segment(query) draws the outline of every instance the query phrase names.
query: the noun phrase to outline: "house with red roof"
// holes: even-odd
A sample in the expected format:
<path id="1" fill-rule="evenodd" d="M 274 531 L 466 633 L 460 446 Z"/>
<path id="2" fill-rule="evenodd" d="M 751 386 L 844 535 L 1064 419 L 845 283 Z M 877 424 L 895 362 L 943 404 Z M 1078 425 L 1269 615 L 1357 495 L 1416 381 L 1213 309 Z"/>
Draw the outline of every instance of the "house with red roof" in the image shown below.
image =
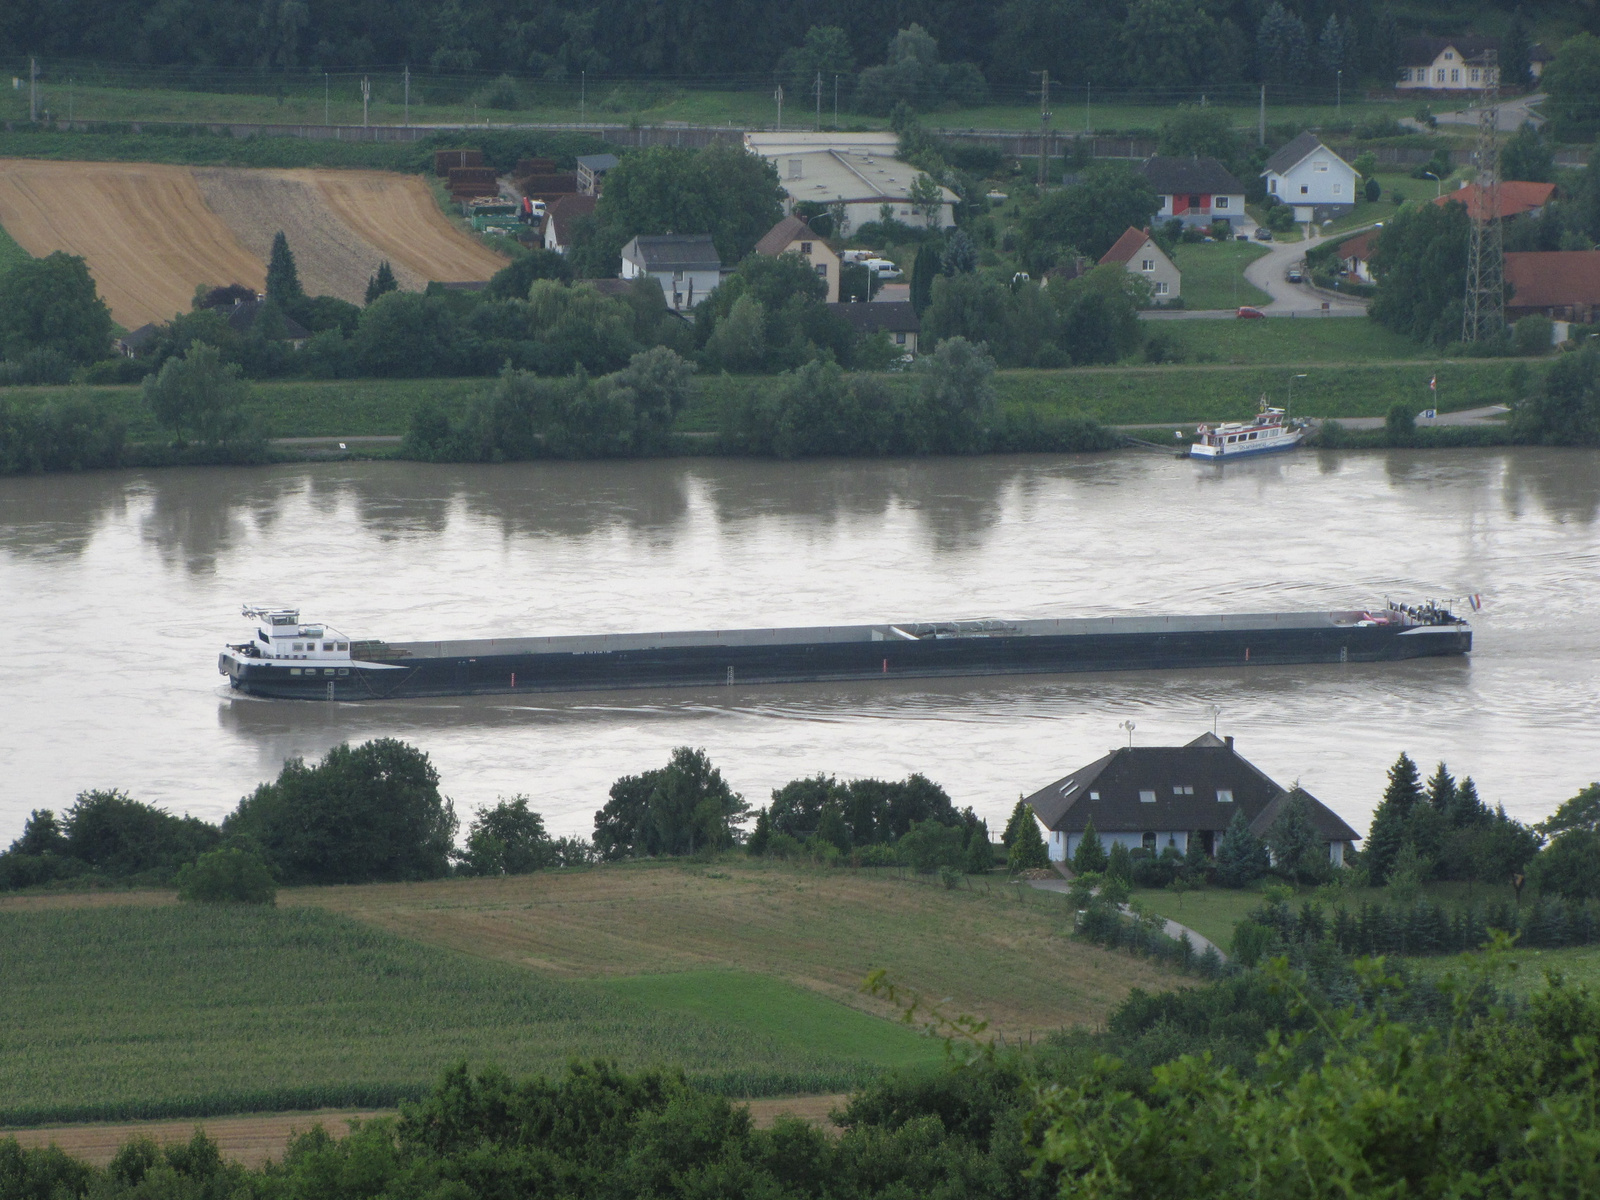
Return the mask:
<path id="1" fill-rule="evenodd" d="M 1144 279 L 1150 284 L 1151 300 L 1158 305 L 1172 304 L 1181 297 L 1181 272 L 1155 241 L 1149 231 L 1130 227 L 1099 260 L 1100 265 L 1115 263 L 1122 265 L 1128 272 Z"/>
<path id="2" fill-rule="evenodd" d="M 1364 283 L 1374 283 L 1369 265 L 1371 256 L 1376 247 L 1381 228 L 1373 228 L 1347 240 L 1338 246 L 1335 253 L 1350 276 Z"/>
<path id="3" fill-rule="evenodd" d="M 1507 252 L 1504 256 L 1504 275 L 1509 294 L 1506 309 L 1507 318 L 1513 321 L 1527 315 L 1544 315 L 1554 319 L 1590 323 L 1600 314 L 1600 251 Z"/>
<path id="4" fill-rule="evenodd" d="M 1469 215 L 1474 220 L 1492 215 L 1504 219 L 1522 216 L 1539 217 L 1554 195 L 1557 186 L 1552 183 L 1521 181 L 1501 181 L 1497 188 L 1496 212 L 1491 215 L 1485 190 L 1478 183 L 1463 183 L 1459 189 L 1451 194 L 1439 196 L 1432 202 L 1441 206 L 1450 203 L 1461 203 L 1467 207 Z"/>

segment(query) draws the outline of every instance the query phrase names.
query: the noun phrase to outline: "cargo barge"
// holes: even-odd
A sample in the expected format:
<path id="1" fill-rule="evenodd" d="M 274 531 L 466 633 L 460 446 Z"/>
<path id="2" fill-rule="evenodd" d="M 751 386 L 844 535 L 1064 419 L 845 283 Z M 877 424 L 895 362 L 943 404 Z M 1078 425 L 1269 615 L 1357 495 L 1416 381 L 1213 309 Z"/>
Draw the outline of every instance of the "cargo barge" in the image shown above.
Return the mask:
<path id="1" fill-rule="evenodd" d="M 1384 609 L 1265 614 L 986 620 L 761 629 L 397 642 L 352 639 L 326 625 L 302 622 L 298 609 L 249 607 L 243 613 L 258 625 L 252 641 L 226 646 L 217 665 L 234 690 L 261 697 L 338 700 L 834 681 L 1387 661 L 1467 654 L 1473 642 L 1469 624 L 1443 607 L 1390 605 Z"/>

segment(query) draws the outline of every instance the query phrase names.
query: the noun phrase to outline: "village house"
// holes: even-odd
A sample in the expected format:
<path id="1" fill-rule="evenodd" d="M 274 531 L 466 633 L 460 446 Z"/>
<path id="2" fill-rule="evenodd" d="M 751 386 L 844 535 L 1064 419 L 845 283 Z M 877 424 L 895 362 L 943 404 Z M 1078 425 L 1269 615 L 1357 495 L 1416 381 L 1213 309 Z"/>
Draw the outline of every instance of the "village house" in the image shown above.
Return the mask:
<path id="1" fill-rule="evenodd" d="M 1232 739 L 1207 733 L 1181 747 L 1121 747 L 1025 798 L 1047 831 L 1049 856 L 1053 862 L 1069 862 L 1091 821 L 1104 847 L 1118 842 L 1132 851 L 1144 850 L 1157 857 L 1169 848 L 1185 854 L 1194 838 L 1207 855 L 1214 856 L 1235 813 L 1243 812 L 1253 835 L 1263 836 L 1277 819 L 1290 793 L 1237 753 Z M 1309 804 L 1311 823 L 1328 846 L 1329 861 L 1340 866 L 1360 836 L 1333 811 L 1301 789 Z"/>
<path id="2" fill-rule="evenodd" d="M 1494 188 L 1497 198 L 1495 215 L 1502 219 L 1527 216 L 1537 219 L 1554 196 L 1557 187 L 1552 183 L 1521 181 L 1502 181 Z M 1457 191 L 1435 197 L 1433 204 L 1461 203 L 1467 207 L 1469 215 L 1474 219 L 1489 213 L 1484 190 L 1480 184 L 1463 182 Z"/>
<path id="3" fill-rule="evenodd" d="M 1245 220 L 1245 187 L 1216 158 L 1153 156 L 1140 165 L 1139 171 L 1150 184 L 1162 203 L 1156 217 L 1161 222 L 1177 219 L 1187 226 L 1209 226 L 1220 219 L 1235 227 Z"/>
<path id="4" fill-rule="evenodd" d="M 595 209 L 597 201 L 593 195 L 569 194 L 560 197 L 546 209 L 543 226 L 543 244 L 545 249 L 566 255 L 573 243 L 574 224 L 579 218 L 591 215 Z"/>
<path id="5" fill-rule="evenodd" d="M 1145 279 L 1150 285 L 1151 301 L 1158 305 L 1171 304 L 1181 297 L 1181 272 L 1155 241 L 1149 231 L 1130 227 L 1098 262 L 1102 265 L 1112 263 L 1121 264 L 1130 273 Z"/>
<path id="6" fill-rule="evenodd" d="M 606 173 L 618 164 L 618 157 L 609 153 L 580 156 L 576 158 L 576 181 L 578 192 L 587 196 L 598 197 L 602 187 L 601 181 Z"/>
<path id="7" fill-rule="evenodd" d="M 908 355 L 917 355 L 921 321 L 910 301 L 878 301 L 869 303 L 830 303 L 830 309 L 849 321 L 858 336 L 867 337 L 883 333 L 893 345 Z"/>
<path id="8" fill-rule="evenodd" d="M 1269 158 L 1263 172 L 1268 196 L 1293 207 L 1296 223 L 1319 222 L 1346 214 L 1353 209 L 1357 196 L 1358 174 L 1350 165 L 1323 144 L 1314 133 L 1307 131 L 1293 139 Z"/>
<path id="9" fill-rule="evenodd" d="M 637 235 L 624 246 L 621 255 L 621 278 L 629 280 L 647 276 L 660 284 L 669 309 L 679 312 L 693 310 L 721 281 L 721 261 L 710 234 L 688 235 Z"/>
<path id="10" fill-rule="evenodd" d="M 791 215 L 780 221 L 757 242 L 754 248 L 755 253 L 773 257 L 786 253 L 794 253 L 805 259 L 827 286 L 826 302 L 837 303 L 839 299 L 840 277 L 840 257 L 825 241 L 814 234 L 804 219 Z"/>
<path id="11" fill-rule="evenodd" d="M 1507 252 L 1504 256 L 1504 277 L 1509 289 L 1505 315 L 1511 322 L 1528 315 L 1543 315 L 1556 320 L 1591 323 L 1600 315 L 1600 251 Z"/>
<path id="12" fill-rule="evenodd" d="M 1382 230 L 1374 228 L 1345 241 L 1336 248 L 1335 253 L 1349 275 L 1361 283 L 1375 283 L 1370 267 L 1370 259 Z"/>
<path id="13" fill-rule="evenodd" d="M 842 237 L 863 224 L 880 220 L 885 209 L 892 218 L 910 225 L 947 229 L 954 226 L 954 206 L 959 199 L 954 192 L 941 186 L 938 210 L 930 214 L 915 211 L 910 191 L 921 171 L 896 157 L 899 137 L 894 132 L 828 133 L 805 132 L 779 133 L 749 132 L 744 139 L 746 149 L 770 161 L 777 170 L 790 212 L 796 203 L 811 202 L 840 210 L 843 218 L 836 235 Z"/>

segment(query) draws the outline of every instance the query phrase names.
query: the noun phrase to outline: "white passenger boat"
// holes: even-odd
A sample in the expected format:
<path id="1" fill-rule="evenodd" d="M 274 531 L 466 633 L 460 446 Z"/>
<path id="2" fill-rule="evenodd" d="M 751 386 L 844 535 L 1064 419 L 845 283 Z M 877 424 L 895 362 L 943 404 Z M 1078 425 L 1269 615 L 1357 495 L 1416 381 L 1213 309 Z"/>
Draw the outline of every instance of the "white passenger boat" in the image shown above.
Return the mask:
<path id="1" fill-rule="evenodd" d="M 1253 421 L 1246 423 L 1225 423 L 1212 427 L 1204 424 L 1197 426 L 1197 437 L 1190 449 L 1190 457 L 1211 461 L 1219 461 L 1290 449 L 1298 445 L 1303 439 L 1305 430 L 1287 421 L 1285 409 L 1264 405 Z"/>

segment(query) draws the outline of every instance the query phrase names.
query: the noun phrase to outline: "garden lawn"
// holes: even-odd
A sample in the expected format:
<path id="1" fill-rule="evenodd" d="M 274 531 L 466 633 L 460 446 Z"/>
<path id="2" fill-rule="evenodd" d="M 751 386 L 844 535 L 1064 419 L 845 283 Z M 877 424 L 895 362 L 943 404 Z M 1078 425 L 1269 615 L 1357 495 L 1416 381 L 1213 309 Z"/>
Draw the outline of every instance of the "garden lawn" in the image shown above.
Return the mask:
<path id="1" fill-rule="evenodd" d="M 1178 320 L 1147 323 L 1146 333 L 1160 330 L 1174 347 L 1174 361 L 1189 364 L 1222 363 L 1233 365 L 1313 364 L 1346 365 L 1417 360 L 1426 357 L 1425 347 L 1365 317 L 1274 317 L 1263 320 L 1219 319 Z"/>
<path id="2" fill-rule="evenodd" d="M 832 1039 L 824 1013 L 806 1015 L 815 1042 L 775 1035 L 757 1022 L 721 1020 L 726 1003 L 703 1011 L 558 980 L 524 966 L 427 945 L 309 906 L 278 908 L 156 906 L 15 907 L 0 905 L 0 1007 L 7 1015 L 0 1041 L 0 1125 L 178 1116 L 348 1106 L 388 1106 L 423 1093 L 453 1064 L 498 1065 L 514 1075 L 559 1072 L 570 1058 L 615 1058 L 627 1069 L 679 1066 L 705 1086 L 738 1096 L 840 1091 L 869 1078 L 886 1060 L 913 1061 L 904 1031 L 887 1023 L 880 1047 L 858 1025 L 869 1018 L 834 1005 L 845 1024 L 842 1036 Z"/>
<path id="3" fill-rule="evenodd" d="M 1231 240 L 1212 243 L 1182 243 L 1175 248 L 1173 258 L 1182 273 L 1181 296 L 1185 308 L 1190 310 L 1231 309 L 1244 305 L 1256 305 L 1270 302 L 1271 297 L 1243 279 L 1243 271 L 1249 263 L 1269 252 L 1267 247 L 1258 243 L 1246 243 Z"/>

